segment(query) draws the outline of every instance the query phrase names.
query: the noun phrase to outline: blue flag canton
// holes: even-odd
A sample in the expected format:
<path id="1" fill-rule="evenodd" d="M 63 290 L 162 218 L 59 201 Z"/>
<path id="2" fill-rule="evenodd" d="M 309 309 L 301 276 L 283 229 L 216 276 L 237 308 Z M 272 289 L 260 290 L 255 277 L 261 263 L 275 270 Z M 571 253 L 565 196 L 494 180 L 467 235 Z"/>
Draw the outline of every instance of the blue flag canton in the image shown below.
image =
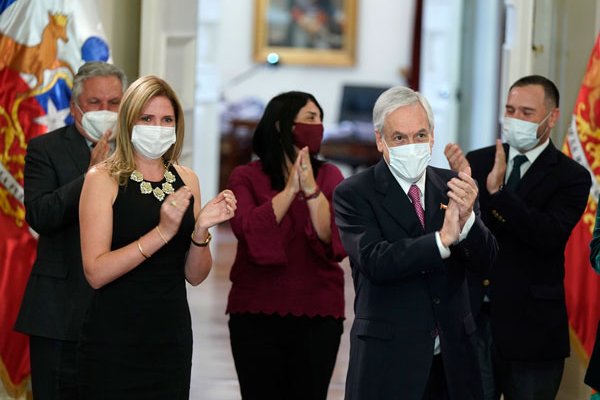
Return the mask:
<path id="1" fill-rule="evenodd" d="M 7 8 L 17 0 L 0 0 L 0 14 Z"/>
<path id="2" fill-rule="evenodd" d="M 71 89 L 67 83 L 63 79 L 59 79 L 49 90 L 36 96 L 36 98 L 39 103 L 44 109 L 46 117 L 41 119 L 40 122 L 47 126 L 49 131 L 65 125 L 71 124 L 75 121 L 70 113 L 69 105 L 71 96 Z"/>

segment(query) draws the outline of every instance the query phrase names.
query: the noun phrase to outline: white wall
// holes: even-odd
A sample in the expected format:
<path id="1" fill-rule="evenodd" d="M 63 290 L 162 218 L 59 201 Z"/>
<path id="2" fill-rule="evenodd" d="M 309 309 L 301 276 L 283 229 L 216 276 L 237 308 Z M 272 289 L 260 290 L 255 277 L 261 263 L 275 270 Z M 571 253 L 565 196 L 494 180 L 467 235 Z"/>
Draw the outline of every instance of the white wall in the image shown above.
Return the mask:
<path id="1" fill-rule="evenodd" d="M 225 93 L 226 100 L 235 101 L 248 96 L 255 96 L 265 103 L 276 94 L 290 90 L 301 90 L 313 93 L 325 111 L 325 124 L 337 122 L 343 83 L 354 83 L 380 86 L 406 84 L 399 70 L 410 66 L 414 12 L 414 0 L 358 0 L 357 21 L 356 64 L 352 67 L 311 67 L 283 64 L 276 68 L 259 68 L 256 73 L 236 86 L 228 88 Z M 216 63 L 222 85 L 253 65 L 252 59 L 254 12 L 254 0 L 221 0 L 221 18 L 218 39 Z"/>
<path id="2" fill-rule="evenodd" d="M 139 40 L 140 18 L 140 0 L 130 0 L 126 1 L 116 0 L 96 0 L 97 7 L 106 37 L 110 45 L 112 62 L 124 70 L 130 83 L 139 77 Z"/>

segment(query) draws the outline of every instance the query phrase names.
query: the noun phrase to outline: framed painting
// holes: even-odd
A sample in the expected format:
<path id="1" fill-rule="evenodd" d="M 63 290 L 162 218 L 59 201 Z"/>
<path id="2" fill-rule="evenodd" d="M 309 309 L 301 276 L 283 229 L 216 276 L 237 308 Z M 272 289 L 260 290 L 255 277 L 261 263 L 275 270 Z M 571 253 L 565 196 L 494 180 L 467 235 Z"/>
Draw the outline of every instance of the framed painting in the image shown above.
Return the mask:
<path id="1" fill-rule="evenodd" d="M 355 64 L 356 8 L 357 0 L 255 0 L 254 53 L 254 60 L 258 62 L 264 62 L 270 53 L 277 53 L 281 62 L 287 64 L 319 65 L 334 66 L 350 66 Z"/>

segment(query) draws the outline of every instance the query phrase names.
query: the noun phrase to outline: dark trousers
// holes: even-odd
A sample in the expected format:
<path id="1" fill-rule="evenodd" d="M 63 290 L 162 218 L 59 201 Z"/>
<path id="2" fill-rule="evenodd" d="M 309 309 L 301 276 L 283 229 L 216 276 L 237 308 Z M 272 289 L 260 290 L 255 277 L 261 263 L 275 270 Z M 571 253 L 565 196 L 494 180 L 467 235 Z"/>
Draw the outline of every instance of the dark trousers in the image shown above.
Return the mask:
<path id="1" fill-rule="evenodd" d="M 564 368 L 564 359 L 535 362 L 520 361 L 504 359 L 496 350 L 493 342 L 491 328 L 488 303 L 484 305 L 476 320 L 477 324 L 477 348 L 482 377 L 485 400 L 499 400 L 502 394 L 505 400 L 554 400 L 558 392 Z"/>
<path id="2" fill-rule="evenodd" d="M 449 400 L 446 378 L 441 353 L 433 357 L 432 365 L 430 371 L 429 376 L 423 397 L 423 400 Z"/>
<path id="3" fill-rule="evenodd" d="M 497 378 L 495 374 L 492 337 L 491 324 L 489 310 L 489 303 L 483 303 L 480 313 L 476 316 L 476 322 L 477 328 L 476 333 L 476 342 L 477 354 L 481 371 L 482 383 L 484 394 L 484 400 L 499 400 L 500 396 L 499 388 L 496 382 Z"/>
<path id="4" fill-rule="evenodd" d="M 231 346 L 243 400 L 293 400 L 325 400 L 336 359 L 343 327 L 343 320 L 330 317 L 304 317 L 255 314 L 230 314 L 229 326 Z"/>
<path id="5" fill-rule="evenodd" d="M 77 342 L 65 341 L 35 336 L 30 336 L 30 351 L 31 373 L 32 391 L 34 400 L 67 400 L 78 399 L 77 375 L 76 362 Z"/>
<path id="6" fill-rule="evenodd" d="M 498 383 L 505 400 L 554 400 L 558 392 L 564 368 L 564 359 L 540 362 L 531 362 L 508 360 L 503 359 L 496 353 L 495 360 L 497 368 Z"/>

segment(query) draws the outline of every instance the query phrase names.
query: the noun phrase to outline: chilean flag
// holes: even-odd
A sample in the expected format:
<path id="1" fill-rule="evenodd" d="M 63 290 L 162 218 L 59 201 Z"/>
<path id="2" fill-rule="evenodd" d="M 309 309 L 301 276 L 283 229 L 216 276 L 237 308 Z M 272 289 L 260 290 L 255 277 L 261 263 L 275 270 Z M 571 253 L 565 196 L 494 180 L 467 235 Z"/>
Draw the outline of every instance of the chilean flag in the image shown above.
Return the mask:
<path id="1" fill-rule="evenodd" d="M 108 61 L 109 50 L 98 16 L 95 0 L 0 0 L 0 287 L 0 398 L 25 398 L 30 391 L 29 378 L 30 373 L 28 337 L 12 330 L 36 253 L 36 233 L 30 230 L 25 220 L 25 211 L 23 203 L 23 169 L 28 140 L 72 122 L 69 112 L 69 103 L 73 77 L 80 65 L 87 61 Z"/>
<path id="2" fill-rule="evenodd" d="M 596 339 L 596 329 L 600 316 L 600 278 L 590 264 L 590 244 L 592 237 L 600 192 L 600 164 L 597 151 L 600 145 L 600 98 L 598 94 L 600 88 L 600 34 L 592 50 L 574 109 L 570 126 L 563 147 L 563 152 L 587 168 L 591 175 L 592 185 L 586 208 L 580 220 L 571 233 L 565 252 L 565 283 L 566 297 L 573 347 L 587 365 Z M 600 399 L 599 394 L 593 394 L 592 399 Z"/>

